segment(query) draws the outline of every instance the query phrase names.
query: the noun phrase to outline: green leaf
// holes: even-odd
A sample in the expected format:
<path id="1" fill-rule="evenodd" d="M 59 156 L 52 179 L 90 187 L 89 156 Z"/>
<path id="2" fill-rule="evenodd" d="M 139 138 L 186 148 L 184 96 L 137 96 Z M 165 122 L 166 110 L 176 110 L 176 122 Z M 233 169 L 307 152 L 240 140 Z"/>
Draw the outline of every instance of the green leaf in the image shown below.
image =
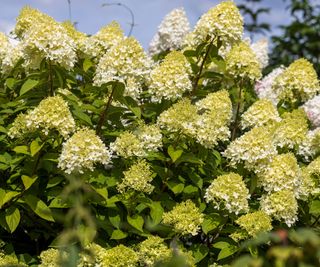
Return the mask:
<path id="1" fill-rule="evenodd" d="M 144 221 L 143 217 L 139 215 L 135 215 L 132 217 L 131 218 L 128 214 L 127 219 L 128 223 L 136 229 L 142 232 L 143 232 L 143 229 Z"/>
<path id="2" fill-rule="evenodd" d="M 189 194 L 193 194 L 198 192 L 198 188 L 192 185 L 189 185 L 185 187 L 183 191 L 184 193 Z"/>
<path id="3" fill-rule="evenodd" d="M 320 200 L 314 200 L 310 203 L 309 210 L 310 214 L 314 215 L 318 216 L 316 215 L 320 215 Z"/>
<path id="4" fill-rule="evenodd" d="M 206 257 L 209 251 L 209 248 L 206 246 L 202 244 L 193 244 L 190 248 L 190 249 L 193 253 L 193 257 L 194 257 L 197 264 L 199 262 Z"/>
<path id="5" fill-rule="evenodd" d="M 150 209 L 150 215 L 154 224 L 156 225 L 160 223 L 162 219 L 162 216 L 164 211 L 161 205 L 161 202 L 151 202 L 153 203 L 149 205 Z"/>
<path id="6" fill-rule="evenodd" d="M 83 69 L 86 73 L 93 65 L 93 64 L 91 60 L 87 58 L 86 57 L 83 63 Z"/>
<path id="7" fill-rule="evenodd" d="M 18 208 L 14 207 L 11 207 L 6 210 L 6 214 L 5 216 L 6 222 L 9 228 L 11 233 L 13 233 L 19 224 L 20 220 L 20 213 Z"/>
<path id="8" fill-rule="evenodd" d="M 179 183 L 172 181 L 168 181 L 168 183 L 167 183 L 169 188 L 174 194 L 178 194 L 182 192 L 184 188 L 184 184 L 183 183 Z"/>
<path id="9" fill-rule="evenodd" d="M 75 108 L 72 112 L 75 117 L 91 126 L 93 126 L 93 125 L 89 116 L 82 111 L 81 109 L 77 108 Z"/>
<path id="10" fill-rule="evenodd" d="M 217 260 L 219 260 L 223 259 L 232 255 L 236 252 L 238 251 L 238 247 L 234 245 L 224 241 L 220 241 L 212 245 L 214 246 L 212 247 L 217 248 L 222 250 L 219 252 Z"/>
<path id="11" fill-rule="evenodd" d="M 168 153 L 172 160 L 172 162 L 174 162 L 181 157 L 181 156 L 183 152 L 183 150 L 177 149 L 179 150 L 175 150 L 173 147 L 173 146 L 170 145 L 168 148 Z"/>
<path id="12" fill-rule="evenodd" d="M 40 145 L 37 140 L 33 140 L 30 145 L 30 153 L 32 157 L 34 156 L 40 151 L 44 144 Z"/>
<path id="13" fill-rule="evenodd" d="M 96 192 L 106 200 L 108 200 L 108 191 L 106 187 L 101 187 L 101 188 L 93 186 L 94 185 L 91 185 L 92 189 Z"/>
<path id="14" fill-rule="evenodd" d="M 191 153 L 187 153 L 189 154 L 185 154 L 180 157 L 175 163 L 177 165 L 183 162 L 191 163 L 196 164 L 202 165 L 203 163 L 203 161 L 201 160 L 193 154 Z"/>
<path id="15" fill-rule="evenodd" d="M 1 206 L 0 208 L 5 204 L 11 200 L 11 199 L 20 194 L 20 192 L 14 191 L 9 191 L 8 193 L 7 191 L 2 199 Z"/>
<path id="16" fill-rule="evenodd" d="M 26 93 L 32 89 L 37 85 L 38 85 L 39 81 L 37 80 L 28 79 L 22 86 L 20 92 L 20 96 L 21 96 Z"/>
<path id="17" fill-rule="evenodd" d="M 201 226 L 204 233 L 207 234 L 211 231 L 215 229 L 219 226 L 222 221 L 221 216 L 220 218 L 219 214 L 213 213 L 212 214 L 206 215 L 203 222 Z"/>
<path id="18" fill-rule="evenodd" d="M 13 89 L 15 84 L 17 81 L 16 79 L 12 78 L 7 78 L 6 81 L 6 86 L 11 89 Z"/>
<path id="19" fill-rule="evenodd" d="M 22 181 L 26 190 L 30 188 L 34 182 L 38 179 L 38 176 L 34 176 L 30 177 L 26 175 L 22 175 L 21 178 Z"/>
<path id="20" fill-rule="evenodd" d="M 119 229 L 120 228 L 121 218 L 119 214 L 117 214 L 113 216 L 111 215 L 110 214 L 109 219 L 112 225 L 117 228 Z"/>
<path id="21" fill-rule="evenodd" d="M 112 239 L 117 240 L 126 238 L 128 234 L 118 229 L 117 229 L 113 231 L 111 236 L 110 239 Z"/>
<path id="22" fill-rule="evenodd" d="M 32 195 L 25 195 L 24 198 L 25 201 L 28 206 L 40 217 L 46 220 L 54 222 L 50 208 L 41 200 L 38 198 Z"/>
<path id="23" fill-rule="evenodd" d="M 30 155 L 28 146 L 15 146 L 17 147 L 13 148 L 13 152 L 14 151 L 18 154 L 23 154 Z"/>

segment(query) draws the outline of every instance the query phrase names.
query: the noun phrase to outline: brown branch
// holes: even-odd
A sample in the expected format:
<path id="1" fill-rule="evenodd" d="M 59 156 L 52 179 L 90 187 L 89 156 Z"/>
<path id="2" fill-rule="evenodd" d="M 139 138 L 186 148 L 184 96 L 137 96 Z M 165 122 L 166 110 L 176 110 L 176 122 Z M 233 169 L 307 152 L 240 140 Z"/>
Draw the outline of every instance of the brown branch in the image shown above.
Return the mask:
<path id="1" fill-rule="evenodd" d="M 213 38 L 209 44 L 207 48 L 207 50 L 204 57 L 199 69 L 199 71 L 193 82 L 193 87 L 192 92 L 191 94 L 193 95 L 197 89 L 198 87 L 198 83 L 202 74 L 203 69 L 206 61 L 208 57 L 214 42 L 215 38 Z"/>
<path id="2" fill-rule="evenodd" d="M 102 127 L 103 123 L 104 124 L 106 116 L 112 102 L 114 93 L 116 89 L 117 86 L 115 84 L 112 89 L 111 93 L 108 99 L 108 101 L 105 107 L 105 108 L 100 115 L 100 118 L 96 128 L 96 134 L 99 135 L 100 135 Z"/>

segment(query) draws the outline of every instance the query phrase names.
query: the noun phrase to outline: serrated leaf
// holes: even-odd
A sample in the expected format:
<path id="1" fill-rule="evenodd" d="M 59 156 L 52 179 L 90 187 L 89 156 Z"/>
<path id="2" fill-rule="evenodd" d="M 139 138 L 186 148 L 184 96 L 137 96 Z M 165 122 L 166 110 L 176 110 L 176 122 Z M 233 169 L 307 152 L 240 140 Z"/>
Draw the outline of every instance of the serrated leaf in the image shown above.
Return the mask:
<path id="1" fill-rule="evenodd" d="M 33 140 L 30 145 L 30 153 L 32 157 L 34 156 L 40 151 L 44 144 L 40 145 L 37 140 Z"/>
<path id="2" fill-rule="evenodd" d="M 206 215 L 202 224 L 202 229 L 205 234 L 207 234 L 211 231 L 217 228 L 220 224 L 222 220 L 221 219 L 220 215 L 218 214 L 213 213 L 213 214 Z"/>
<path id="3" fill-rule="evenodd" d="M 318 216 L 316 215 L 320 215 L 320 200 L 313 200 L 310 204 L 309 208 L 309 212 L 312 214 Z"/>
<path id="4" fill-rule="evenodd" d="M 175 150 L 173 147 L 173 146 L 170 145 L 168 148 L 168 150 L 167 150 L 169 155 L 172 160 L 172 162 L 174 162 L 181 157 L 181 156 L 183 152 L 183 150 L 177 149 L 179 150 Z"/>
<path id="5" fill-rule="evenodd" d="M 8 226 L 11 233 L 13 233 L 19 224 L 20 220 L 20 213 L 18 208 L 14 207 L 11 207 L 6 210 L 5 215 L 6 222 Z"/>
<path id="6" fill-rule="evenodd" d="M 83 63 L 83 69 L 86 73 L 93 65 L 92 61 L 90 59 L 86 58 Z"/>
<path id="7" fill-rule="evenodd" d="M 152 219 L 153 223 L 154 224 L 156 225 L 160 223 L 162 219 L 162 216 L 164 211 L 161 205 L 161 202 L 151 202 L 153 203 L 149 205 L 150 209 L 150 215 Z"/>
<path id="8" fill-rule="evenodd" d="M 3 198 L 1 203 L 1 207 L 0 208 L 5 204 L 11 200 L 11 199 L 20 194 L 20 192 L 14 191 L 8 191 L 10 192 L 6 192 Z"/>
<path id="9" fill-rule="evenodd" d="M 7 78 L 6 81 L 6 86 L 11 89 L 13 89 L 14 86 L 17 81 L 16 79 L 12 78 Z"/>
<path id="10" fill-rule="evenodd" d="M 113 231 L 111 236 L 110 239 L 112 239 L 117 240 L 126 238 L 128 234 L 118 229 L 117 229 Z"/>
<path id="11" fill-rule="evenodd" d="M 34 176 L 30 177 L 26 175 L 22 175 L 21 178 L 22 181 L 26 190 L 30 188 L 35 181 L 37 180 L 38 176 Z"/>
<path id="12" fill-rule="evenodd" d="M 219 252 L 217 260 L 219 260 L 223 259 L 232 255 L 236 252 L 238 251 L 238 247 L 234 245 L 224 241 L 220 241 L 212 245 L 214 246 L 212 247 L 217 248 L 222 250 Z"/>
<path id="13" fill-rule="evenodd" d="M 32 195 L 26 195 L 25 194 L 24 199 L 26 203 L 32 210 L 34 212 L 40 217 L 46 220 L 54 222 L 50 208 L 41 200 L 38 198 Z"/>
<path id="14" fill-rule="evenodd" d="M 197 263 L 199 262 L 206 257 L 209 251 L 209 248 L 206 246 L 202 244 L 193 244 L 190 248 L 190 249 L 192 252 L 196 262 Z"/>
<path id="15" fill-rule="evenodd" d="M 17 147 L 13 148 L 13 152 L 14 151 L 18 154 L 23 154 L 30 155 L 28 146 L 15 146 Z"/>
<path id="16" fill-rule="evenodd" d="M 127 219 L 128 223 L 136 229 L 142 232 L 143 232 L 143 229 L 144 221 L 143 217 L 139 215 L 135 215 L 131 217 L 128 214 Z"/>
<path id="17" fill-rule="evenodd" d="M 39 82 L 38 80 L 28 79 L 22 86 L 20 90 L 20 96 L 21 96 L 26 93 L 32 89 L 36 86 L 37 86 Z"/>

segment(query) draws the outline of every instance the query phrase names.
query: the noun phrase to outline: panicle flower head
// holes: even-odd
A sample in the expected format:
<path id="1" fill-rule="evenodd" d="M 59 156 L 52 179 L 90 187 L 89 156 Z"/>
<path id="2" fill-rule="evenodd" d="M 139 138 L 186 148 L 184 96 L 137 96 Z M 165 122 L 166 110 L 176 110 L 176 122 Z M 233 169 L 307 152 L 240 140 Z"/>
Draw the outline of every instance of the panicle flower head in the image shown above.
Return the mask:
<path id="1" fill-rule="evenodd" d="M 274 137 L 274 142 L 277 146 L 282 148 L 287 147 L 293 149 L 295 145 L 300 145 L 305 138 L 308 131 L 308 124 L 305 112 L 301 109 L 298 109 L 291 112 L 284 113 L 281 120 L 275 130 Z"/>
<path id="2" fill-rule="evenodd" d="M 10 44 L 8 38 L 4 33 L 0 32 L 0 64 L 1 62 L 8 52 L 9 47 L 10 49 Z"/>
<path id="3" fill-rule="evenodd" d="M 16 44 L 18 45 L 11 45 L 9 49 L 8 48 L 8 53 L 6 54 L 2 60 L 2 66 L 0 67 L 2 75 L 3 74 L 7 74 L 11 72 L 11 71 L 23 56 L 22 47 L 21 43 Z M 1 63 L 1 58 L 0 61 Z"/>
<path id="4" fill-rule="evenodd" d="M 84 173 L 84 170 L 88 169 L 92 171 L 94 170 L 94 166 L 96 163 L 107 164 L 110 162 L 110 152 L 98 136 L 96 135 L 94 130 L 84 128 L 79 130 L 70 138 L 63 144 L 62 151 L 59 158 L 58 167 L 65 171 L 68 175 L 73 172 Z"/>
<path id="5" fill-rule="evenodd" d="M 94 35 L 82 40 L 81 49 L 82 47 L 82 52 L 86 55 L 90 57 L 96 57 L 100 58 L 107 51 L 113 46 L 118 44 L 119 43 L 125 39 L 124 34 L 122 29 L 121 28 L 120 24 L 115 21 L 112 21 L 111 23 L 103 27 Z"/>
<path id="6" fill-rule="evenodd" d="M 318 127 L 320 126 L 320 95 L 318 95 L 314 97 L 306 102 L 302 107 L 304 110 L 308 118 L 312 124 L 313 126 Z"/>
<path id="7" fill-rule="evenodd" d="M 69 37 L 73 39 L 77 46 L 78 51 L 79 50 L 82 43 L 86 38 L 87 40 L 87 35 L 84 33 L 77 30 L 74 25 L 71 21 L 68 20 L 63 22 L 62 21 L 61 25 L 66 31 Z"/>
<path id="8" fill-rule="evenodd" d="M 34 131 L 37 129 L 41 129 L 44 134 L 48 135 L 50 130 L 57 130 L 64 138 L 68 137 L 70 133 L 74 131 L 75 127 L 75 122 L 68 107 L 68 105 L 61 96 L 52 96 L 54 97 L 49 97 L 41 101 L 38 106 L 34 109 L 25 114 L 20 114 L 15 120 L 12 127 L 9 131 L 9 135 L 13 138 L 17 137 L 21 137 L 25 133 L 30 131 Z"/>
<path id="9" fill-rule="evenodd" d="M 160 129 L 157 125 L 147 125 L 143 124 L 138 127 L 134 132 L 124 131 L 111 145 L 111 150 L 119 156 L 126 158 L 134 156 L 138 157 L 142 157 L 147 155 L 147 153 L 157 151 L 162 145 L 162 135 Z"/>
<path id="10" fill-rule="evenodd" d="M 237 214 L 249 211 L 248 199 L 250 198 L 249 191 L 246 186 L 242 178 L 239 174 L 233 173 L 229 173 L 217 177 L 206 190 L 205 196 L 204 196 L 207 202 L 213 202 L 213 203 L 217 209 L 226 209 L 229 213 L 233 213 Z"/>
<path id="11" fill-rule="evenodd" d="M 317 128 L 311 131 L 308 131 L 305 138 L 299 146 L 299 148 L 297 152 L 299 155 L 303 156 L 306 161 L 310 160 L 312 158 L 316 155 L 320 153 L 320 128 Z"/>
<path id="12" fill-rule="evenodd" d="M 262 211 L 257 211 L 243 215 L 235 221 L 246 233 L 247 235 L 251 237 L 255 237 L 259 234 L 265 232 L 271 231 L 272 229 L 272 221 L 269 215 Z"/>
<path id="13" fill-rule="evenodd" d="M 101 266 L 124 267 L 136 267 L 138 264 L 139 258 L 136 252 L 132 249 L 121 244 L 117 246 L 110 249 L 106 250 L 102 258 Z"/>
<path id="14" fill-rule="evenodd" d="M 21 262 L 20 264 L 19 261 L 16 257 L 12 255 L 8 255 L 3 252 L 3 250 L 0 250 L 0 266 L 5 267 L 9 266 L 12 267 L 27 267 L 27 265 Z"/>
<path id="15" fill-rule="evenodd" d="M 320 156 L 318 157 L 314 160 L 306 167 L 308 172 L 311 174 L 315 175 L 320 176 Z"/>
<path id="16" fill-rule="evenodd" d="M 261 210 L 268 214 L 270 216 L 279 221 L 284 221 L 290 228 L 297 220 L 298 204 L 293 191 L 287 190 L 283 190 L 268 194 L 263 196 L 260 202 Z"/>
<path id="17" fill-rule="evenodd" d="M 225 1 L 212 8 L 200 18 L 195 27 L 193 32 L 186 38 L 188 39 L 190 38 L 193 45 L 191 46 L 197 46 L 207 40 L 208 36 L 210 39 L 218 37 L 226 44 L 231 44 L 238 41 L 242 38 L 243 32 L 243 19 L 237 7 L 234 2 L 230 1 Z"/>
<path id="18" fill-rule="evenodd" d="M 140 101 L 140 96 L 142 92 L 142 85 L 139 80 L 134 77 L 128 77 L 125 81 L 125 86 L 124 95 L 132 98 L 139 103 Z"/>
<path id="19" fill-rule="evenodd" d="M 267 166 L 259 177 L 259 184 L 263 187 L 265 191 L 269 192 L 275 192 L 283 190 L 289 190 L 295 192 L 298 197 L 298 189 L 301 184 L 301 172 L 298 165 L 297 160 L 293 153 L 284 154 L 276 155 L 272 160 Z"/>
<path id="20" fill-rule="evenodd" d="M 206 147 L 211 148 L 216 145 L 218 141 L 225 141 L 229 139 L 230 133 L 228 126 L 230 122 L 232 114 L 232 105 L 231 101 L 229 97 L 229 93 L 225 90 L 222 90 L 217 92 L 208 94 L 205 98 L 195 103 L 197 107 L 199 113 L 203 113 L 199 117 L 195 124 L 196 130 L 196 138 L 199 143 Z"/>
<path id="21" fill-rule="evenodd" d="M 190 26 L 184 8 L 178 8 L 173 10 L 168 14 L 165 17 L 161 23 L 158 27 L 158 31 L 153 38 L 150 44 L 149 49 L 150 54 L 153 55 L 165 51 L 177 50 L 177 49 L 181 48 L 184 38 L 190 30 Z"/>
<path id="22" fill-rule="evenodd" d="M 151 170 L 150 166 L 147 162 L 146 160 L 140 160 L 129 168 L 129 170 L 125 171 L 124 172 L 124 177 L 121 183 L 119 184 L 118 184 L 117 188 L 120 193 L 123 193 L 128 190 L 131 189 L 149 194 L 153 192 L 154 186 L 150 184 L 154 177 L 153 173 Z"/>
<path id="23" fill-rule="evenodd" d="M 279 122 L 281 119 L 276 108 L 269 99 L 261 99 L 257 100 L 254 104 L 250 106 L 246 112 L 242 114 L 242 116 L 241 125 L 243 129 L 247 128 L 251 128 L 257 126 L 262 126 L 267 124 L 271 122 Z"/>
<path id="24" fill-rule="evenodd" d="M 151 65 L 151 61 L 148 57 L 139 43 L 134 37 L 130 37 L 121 41 L 115 45 L 110 48 L 107 53 L 104 54 L 99 61 L 94 78 L 94 85 L 100 86 L 111 81 L 116 80 L 123 82 L 128 78 L 132 76 L 143 80 L 149 72 Z"/>
<path id="25" fill-rule="evenodd" d="M 226 56 L 226 71 L 233 76 L 239 78 L 247 78 L 251 81 L 255 81 L 261 78 L 261 65 L 255 53 L 246 42 L 241 42 L 235 45 L 234 45 Z"/>
<path id="26" fill-rule="evenodd" d="M 152 102 L 161 102 L 162 99 L 175 100 L 182 97 L 183 93 L 187 92 L 192 90 L 192 84 L 189 76 L 192 72 L 190 64 L 182 53 L 177 51 L 171 51 L 165 58 L 163 62 L 162 62 L 151 71 L 150 76 L 150 82 L 149 91 L 152 97 Z"/>
<path id="27" fill-rule="evenodd" d="M 301 184 L 299 188 L 299 198 L 306 201 L 310 195 L 316 195 L 320 193 L 320 187 L 319 189 L 320 181 L 317 181 L 314 177 L 313 178 L 314 174 L 313 170 L 309 167 L 310 165 L 306 167 L 303 167 L 301 170 Z"/>
<path id="28" fill-rule="evenodd" d="M 60 267 L 61 265 L 61 260 L 66 260 L 67 258 L 67 253 L 57 250 L 59 249 L 50 248 L 46 250 L 41 252 L 40 255 L 41 265 L 40 263 L 39 267 Z"/>
<path id="29" fill-rule="evenodd" d="M 154 266 L 155 263 L 161 260 L 163 262 L 168 261 L 172 255 L 172 251 L 168 248 L 163 239 L 157 236 L 149 236 L 149 237 L 138 245 L 138 255 L 141 266 L 147 266 L 149 267 Z"/>
<path id="30" fill-rule="evenodd" d="M 174 230 L 175 231 L 184 235 L 190 234 L 194 236 L 197 235 L 201 225 L 204 219 L 204 215 L 200 211 L 198 207 L 189 199 L 176 205 L 175 205 L 171 211 L 163 213 L 162 219 L 164 224 L 168 224 L 173 226 Z"/>
<path id="31" fill-rule="evenodd" d="M 254 88 L 257 95 L 260 99 L 261 99 L 265 98 L 270 100 L 275 106 L 278 104 L 279 100 L 279 93 L 274 90 L 273 89 L 272 85 L 275 79 L 284 71 L 284 66 L 283 68 L 282 66 L 275 69 L 261 80 L 257 81 Z"/>
<path id="32" fill-rule="evenodd" d="M 268 65 L 269 58 L 268 55 L 268 43 L 267 39 L 261 39 L 255 43 L 251 44 L 251 48 L 256 55 L 257 58 L 260 63 L 261 67 L 264 68 Z"/>
<path id="33" fill-rule="evenodd" d="M 187 136 L 194 136 L 196 131 L 195 124 L 199 116 L 197 113 L 197 107 L 191 103 L 190 99 L 184 98 L 179 101 L 171 106 L 170 108 L 160 114 L 158 118 L 158 123 L 160 127 L 174 133 L 183 134 Z"/>
<path id="34" fill-rule="evenodd" d="M 69 70 L 73 67 L 77 58 L 76 55 L 76 43 L 68 34 L 67 30 L 63 26 L 52 19 L 48 20 L 38 21 L 27 30 L 25 32 L 21 43 L 22 47 L 25 68 L 34 69 L 39 68 L 42 60 L 45 59 L 55 64 L 60 65 Z"/>
<path id="35" fill-rule="evenodd" d="M 23 38 L 29 30 L 37 24 L 42 24 L 42 25 L 46 23 L 50 24 L 55 22 L 53 18 L 43 13 L 36 9 L 34 9 L 28 6 L 24 6 L 21 10 L 19 15 L 16 20 L 17 22 L 15 26 L 14 32 L 19 38 Z"/>
<path id="36" fill-rule="evenodd" d="M 127 131 L 125 131 L 118 136 L 114 142 L 110 144 L 111 151 L 116 153 L 119 156 L 126 158 L 134 156 L 141 157 L 145 156 L 146 154 L 144 150 L 140 141 L 136 135 L 131 132 Z"/>
<path id="37" fill-rule="evenodd" d="M 280 99 L 288 99 L 294 102 L 300 100 L 304 102 L 313 97 L 320 91 L 320 85 L 317 77 L 317 73 L 310 62 L 303 58 L 295 61 L 280 74 L 274 81 L 272 87 L 274 91 L 278 94 Z"/>
<path id="38" fill-rule="evenodd" d="M 261 127 L 255 127 L 230 143 L 230 144 L 227 148 L 223 153 L 224 156 L 231 160 L 230 163 L 232 165 L 236 165 L 237 163 L 244 162 L 247 169 L 259 172 L 263 169 L 263 165 L 268 163 L 277 153 L 276 148 L 273 143 L 273 134 L 272 136 L 273 129 L 269 127 L 263 126 Z"/>

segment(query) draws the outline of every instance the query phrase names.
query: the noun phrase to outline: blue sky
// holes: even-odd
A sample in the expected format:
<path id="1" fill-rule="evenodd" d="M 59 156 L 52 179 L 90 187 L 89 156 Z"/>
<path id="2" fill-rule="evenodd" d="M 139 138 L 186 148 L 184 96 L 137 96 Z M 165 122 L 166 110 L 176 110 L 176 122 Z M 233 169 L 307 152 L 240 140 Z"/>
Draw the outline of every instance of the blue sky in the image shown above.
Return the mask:
<path id="1" fill-rule="evenodd" d="M 133 31 L 133 35 L 140 41 L 146 49 L 163 17 L 173 9 L 179 7 L 184 7 L 190 22 L 193 27 L 197 20 L 205 11 L 222 1 L 216 0 L 113 0 L 71 0 L 72 20 L 78 22 L 78 29 L 89 34 L 95 33 L 103 26 L 114 20 L 118 21 L 122 26 L 126 33 L 130 30 L 130 13 L 122 7 L 114 6 L 102 7 L 102 3 L 113 3 L 120 2 L 131 8 L 135 16 L 136 25 Z M 26 5 L 37 8 L 53 17 L 60 22 L 69 18 L 68 0 L 1 0 L 0 23 L 0 31 L 8 32 L 14 27 L 15 19 L 18 15 L 21 8 Z M 266 0 L 261 4 L 265 7 L 272 7 L 271 13 L 260 19 L 267 21 L 273 25 L 273 32 L 280 32 L 276 28 L 277 25 L 289 23 L 290 18 L 288 13 L 285 9 L 285 3 L 281 0 Z M 241 0 L 235 0 L 236 3 L 241 3 Z"/>

